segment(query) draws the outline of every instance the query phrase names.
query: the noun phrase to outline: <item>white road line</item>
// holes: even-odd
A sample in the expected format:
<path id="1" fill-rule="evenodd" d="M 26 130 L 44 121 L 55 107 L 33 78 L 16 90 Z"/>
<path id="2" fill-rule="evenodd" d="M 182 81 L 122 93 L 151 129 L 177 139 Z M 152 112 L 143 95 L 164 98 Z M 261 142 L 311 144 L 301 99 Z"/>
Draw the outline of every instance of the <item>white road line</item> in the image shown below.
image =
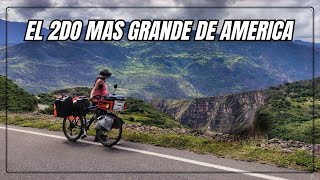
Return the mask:
<path id="1" fill-rule="evenodd" d="M 114 148 L 129 151 L 148 155 L 160 157 L 173 160 L 194 164 L 202 166 L 209 167 L 225 171 L 233 172 L 255 177 L 271 180 L 288 180 L 283 178 L 262 174 L 260 173 L 254 173 L 247 171 L 224 166 L 198 161 L 179 157 L 153 152 L 142 150 L 131 148 L 120 146 L 113 146 Z M 53 135 L 42 133 L 24 130 L 20 129 L 10 128 L 6 128 L 11 131 L 14 131 L 26 133 L 36 135 L 54 138 L 61 139 L 66 139 L 65 137 L 61 136 Z M 95 142 L 80 140 L 77 141 L 80 142 L 95 145 L 102 145 L 102 144 Z M 0 129 L 5 129 L 5 127 L 1 126 L 0 125 Z"/>

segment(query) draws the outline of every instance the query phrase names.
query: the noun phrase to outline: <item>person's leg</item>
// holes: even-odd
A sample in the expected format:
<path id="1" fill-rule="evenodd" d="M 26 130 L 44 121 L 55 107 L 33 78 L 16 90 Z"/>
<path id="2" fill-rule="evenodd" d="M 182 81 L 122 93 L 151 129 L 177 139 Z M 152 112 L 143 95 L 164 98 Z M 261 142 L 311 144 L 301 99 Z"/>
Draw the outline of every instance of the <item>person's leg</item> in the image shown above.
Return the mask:
<path id="1" fill-rule="evenodd" d="M 83 135 L 82 134 L 81 139 L 83 139 L 87 137 L 86 128 L 83 130 L 85 131 Z M 91 106 L 95 106 L 99 103 L 95 102 L 92 102 L 91 100 Z M 88 123 L 88 122 L 87 121 L 87 123 Z M 86 125 L 85 124 L 85 126 L 86 126 Z"/>

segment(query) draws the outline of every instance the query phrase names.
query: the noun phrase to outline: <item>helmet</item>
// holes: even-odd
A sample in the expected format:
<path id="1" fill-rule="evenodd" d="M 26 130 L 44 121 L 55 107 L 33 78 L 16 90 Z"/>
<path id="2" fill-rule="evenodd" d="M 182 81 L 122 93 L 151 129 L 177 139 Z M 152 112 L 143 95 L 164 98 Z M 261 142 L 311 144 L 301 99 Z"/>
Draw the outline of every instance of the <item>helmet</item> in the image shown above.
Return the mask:
<path id="1" fill-rule="evenodd" d="M 101 71 L 100 71 L 99 75 L 104 76 L 108 78 L 113 74 L 111 73 L 106 69 L 105 69 Z"/>

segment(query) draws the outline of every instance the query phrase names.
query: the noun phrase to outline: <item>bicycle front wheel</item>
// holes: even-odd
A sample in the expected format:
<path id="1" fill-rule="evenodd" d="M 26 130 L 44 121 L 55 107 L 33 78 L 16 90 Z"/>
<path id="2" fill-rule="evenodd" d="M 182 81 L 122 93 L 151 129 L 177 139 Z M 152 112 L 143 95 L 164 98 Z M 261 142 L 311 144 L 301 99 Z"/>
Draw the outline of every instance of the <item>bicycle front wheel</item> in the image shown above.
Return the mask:
<path id="1" fill-rule="evenodd" d="M 83 133 L 83 118 L 78 116 L 68 116 L 70 117 L 65 117 L 63 121 L 63 131 L 65 136 L 69 141 L 73 141 L 74 142 L 78 140 L 81 136 Z"/>

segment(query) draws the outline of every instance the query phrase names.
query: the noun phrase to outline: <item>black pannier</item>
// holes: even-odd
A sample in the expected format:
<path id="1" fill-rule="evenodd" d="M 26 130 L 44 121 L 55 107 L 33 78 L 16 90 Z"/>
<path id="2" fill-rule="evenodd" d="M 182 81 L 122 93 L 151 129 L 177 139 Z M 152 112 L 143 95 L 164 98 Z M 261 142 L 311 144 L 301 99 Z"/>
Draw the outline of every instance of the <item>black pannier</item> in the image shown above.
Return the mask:
<path id="1" fill-rule="evenodd" d="M 72 115 L 73 104 L 72 97 L 68 96 L 64 96 L 56 99 L 54 105 L 54 116 L 57 117 L 66 117 Z"/>
<path id="2" fill-rule="evenodd" d="M 90 103 L 87 97 L 85 96 L 78 96 L 73 98 L 73 113 L 77 115 L 85 115 L 83 114 L 87 113 L 87 109 L 90 105 Z"/>

